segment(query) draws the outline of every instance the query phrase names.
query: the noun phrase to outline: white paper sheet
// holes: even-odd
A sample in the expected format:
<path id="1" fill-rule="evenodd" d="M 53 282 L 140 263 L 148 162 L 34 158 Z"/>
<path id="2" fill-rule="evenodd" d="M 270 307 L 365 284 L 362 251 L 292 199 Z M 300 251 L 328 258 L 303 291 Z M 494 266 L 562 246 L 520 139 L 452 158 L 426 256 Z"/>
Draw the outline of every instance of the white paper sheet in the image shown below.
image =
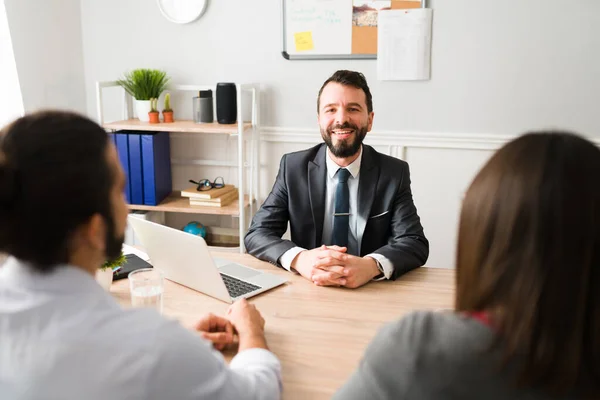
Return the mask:
<path id="1" fill-rule="evenodd" d="M 420 9 L 394 10 L 383 10 L 378 13 L 378 38 L 377 67 L 379 80 L 426 80 L 430 78 L 431 39 L 432 25 L 432 9 L 424 8 Z"/>

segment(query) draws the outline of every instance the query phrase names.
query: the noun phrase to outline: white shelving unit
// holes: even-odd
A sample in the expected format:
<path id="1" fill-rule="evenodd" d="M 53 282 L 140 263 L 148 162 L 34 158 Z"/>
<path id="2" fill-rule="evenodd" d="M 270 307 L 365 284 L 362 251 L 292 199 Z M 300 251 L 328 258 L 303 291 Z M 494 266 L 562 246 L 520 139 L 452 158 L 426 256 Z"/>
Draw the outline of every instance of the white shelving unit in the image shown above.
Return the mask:
<path id="1" fill-rule="evenodd" d="M 243 239 L 248 227 L 246 221 L 247 216 L 249 222 L 256 211 L 259 188 L 260 133 L 259 126 L 259 86 L 254 84 L 236 84 L 237 94 L 237 109 L 238 123 L 229 125 L 214 123 L 198 123 L 188 120 L 177 120 L 172 123 L 151 124 L 146 122 L 140 122 L 137 118 L 133 118 L 133 98 L 123 89 L 123 109 L 122 120 L 110 122 L 104 122 L 103 99 L 103 89 L 120 86 L 114 81 L 96 82 L 96 92 L 98 123 L 109 131 L 125 130 L 146 131 L 160 131 L 175 132 L 185 134 L 207 134 L 237 136 L 237 161 L 233 163 L 207 159 L 186 160 L 194 165 L 215 166 L 237 166 L 239 199 L 225 207 L 207 207 L 190 205 L 188 199 L 175 192 L 157 206 L 137 205 L 129 205 L 130 210 L 140 210 L 185 213 L 198 214 L 225 215 L 239 218 L 240 253 L 244 252 Z M 166 90 L 170 92 L 180 91 L 195 92 L 202 90 L 211 90 L 216 94 L 216 86 L 196 85 L 170 85 Z M 248 91 L 251 95 L 252 114 L 250 122 L 243 122 L 244 96 Z M 243 160 L 248 145 L 249 147 L 250 160 Z M 246 169 L 251 170 L 247 179 Z"/>

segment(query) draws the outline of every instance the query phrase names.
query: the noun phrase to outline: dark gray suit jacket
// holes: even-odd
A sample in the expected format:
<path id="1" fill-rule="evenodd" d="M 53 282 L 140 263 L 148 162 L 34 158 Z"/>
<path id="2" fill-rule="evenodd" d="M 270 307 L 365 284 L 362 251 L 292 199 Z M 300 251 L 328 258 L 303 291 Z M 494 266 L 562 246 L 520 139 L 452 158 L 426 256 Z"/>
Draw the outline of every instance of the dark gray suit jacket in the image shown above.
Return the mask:
<path id="1" fill-rule="evenodd" d="M 363 232 L 359 256 L 377 252 L 389 259 L 394 266 L 393 279 L 424 264 L 428 258 L 429 248 L 412 197 L 408 164 L 401 160 L 381 154 L 364 144 L 359 178 L 358 199 L 358 231 Z M 258 258 L 279 265 L 279 258 L 287 251 L 296 246 L 311 249 L 321 245 L 325 206 L 326 186 L 326 144 L 320 144 L 310 149 L 284 155 L 281 161 L 278 175 L 271 192 L 260 209 L 255 215 L 244 242 L 248 252 Z M 291 241 L 282 239 L 290 221 Z"/>

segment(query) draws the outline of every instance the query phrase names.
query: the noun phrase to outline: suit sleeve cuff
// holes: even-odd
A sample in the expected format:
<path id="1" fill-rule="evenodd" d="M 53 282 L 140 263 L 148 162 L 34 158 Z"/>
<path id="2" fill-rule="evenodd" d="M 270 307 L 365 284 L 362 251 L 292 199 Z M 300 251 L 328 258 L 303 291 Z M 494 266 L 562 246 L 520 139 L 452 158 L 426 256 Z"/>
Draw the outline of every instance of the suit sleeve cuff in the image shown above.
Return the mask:
<path id="1" fill-rule="evenodd" d="M 291 271 L 291 265 L 296 256 L 301 252 L 305 250 L 307 250 L 303 248 L 297 246 L 292 248 L 287 251 L 279 258 L 279 262 L 282 266 L 284 268 L 289 271 Z"/>
<path id="2" fill-rule="evenodd" d="M 394 270 L 392 262 L 384 256 L 380 254 L 375 253 L 372 253 L 365 256 L 370 257 L 374 259 L 378 264 L 380 268 L 383 272 L 384 276 L 378 279 L 374 279 L 378 281 L 385 279 L 390 279 Z"/>

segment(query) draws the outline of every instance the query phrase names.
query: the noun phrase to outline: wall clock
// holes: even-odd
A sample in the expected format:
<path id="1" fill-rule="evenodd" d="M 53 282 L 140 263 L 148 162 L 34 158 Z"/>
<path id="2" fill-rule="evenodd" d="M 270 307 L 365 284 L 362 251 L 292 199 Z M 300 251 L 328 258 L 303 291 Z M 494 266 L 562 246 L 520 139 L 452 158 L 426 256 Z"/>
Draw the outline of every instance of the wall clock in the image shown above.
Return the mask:
<path id="1" fill-rule="evenodd" d="M 174 23 L 185 24 L 194 21 L 203 15 L 207 7 L 208 0 L 157 0 L 157 3 L 161 12 L 166 19 Z"/>

